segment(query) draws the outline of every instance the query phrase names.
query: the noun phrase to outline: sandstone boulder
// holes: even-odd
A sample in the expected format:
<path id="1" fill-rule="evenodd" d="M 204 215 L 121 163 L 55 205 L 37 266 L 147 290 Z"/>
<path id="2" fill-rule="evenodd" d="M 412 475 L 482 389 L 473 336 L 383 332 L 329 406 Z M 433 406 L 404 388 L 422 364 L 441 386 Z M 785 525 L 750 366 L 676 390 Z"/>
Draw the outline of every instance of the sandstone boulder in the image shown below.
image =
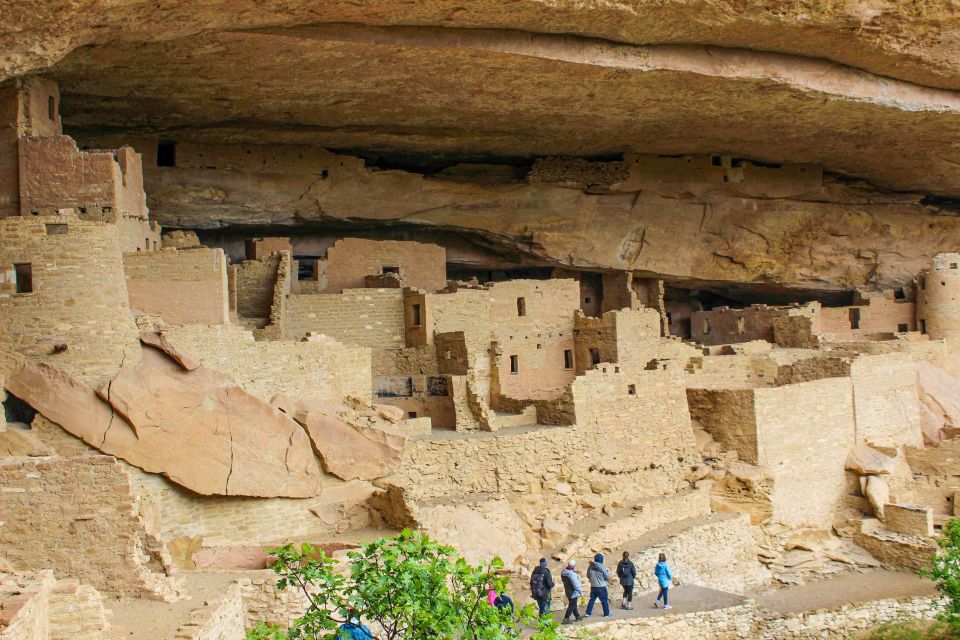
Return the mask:
<path id="1" fill-rule="evenodd" d="M 406 413 L 399 407 L 382 404 L 373 405 L 377 410 L 379 417 L 380 417 L 391 422 L 396 422 L 404 419 Z"/>
<path id="2" fill-rule="evenodd" d="M 881 475 L 890 474 L 893 470 L 895 463 L 895 458 L 888 456 L 867 444 L 856 444 L 849 454 L 846 461 L 845 468 L 860 475 Z"/>
<path id="3" fill-rule="evenodd" d="M 145 470 L 163 472 L 173 480 L 199 493 L 269 497 L 308 497 L 318 494 L 321 475 L 304 430 L 288 417 L 243 389 L 221 374 L 203 367 L 185 371 L 159 351 L 145 350 L 141 361 L 135 365 L 124 367 L 113 381 L 97 391 L 129 423 L 138 436 L 138 447 L 120 456 Z"/>
<path id="4" fill-rule="evenodd" d="M 155 331 L 142 331 L 140 335 L 140 339 L 142 343 L 153 347 L 162 351 L 186 370 L 193 370 L 200 366 L 200 361 L 185 353 L 177 347 L 168 341 L 162 333 Z"/>
<path id="5" fill-rule="evenodd" d="M 932 430 L 931 423 L 939 422 L 944 427 L 960 427 L 960 380 L 941 369 L 925 361 L 919 361 L 917 365 L 918 375 L 918 388 L 922 405 L 928 409 L 927 420 L 927 431 Z M 921 410 L 921 417 L 925 414 Z"/>
<path id="6" fill-rule="evenodd" d="M 401 464 L 407 438 L 398 433 L 394 423 L 383 418 L 381 411 L 385 405 L 369 406 L 355 399 L 350 399 L 349 403 L 337 404 L 308 399 L 277 395 L 271 401 L 274 406 L 293 418 L 305 428 L 326 471 L 344 480 L 370 480 L 388 475 Z"/>
<path id="7" fill-rule="evenodd" d="M 308 497 L 318 494 L 321 475 L 306 435 L 299 425 L 215 372 L 201 367 L 187 372 L 158 351 L 146 349 L 140 363 L 123 368 L 115 380 L 99 391 L 110 403 L 100 399 L 93 390 L 56 368 L 46 364 L 28 364 L 7 381 L 7 388 L 46 417 L 90 445 L 149 472 L 162 473 L 176 483 L 200 494 L 239 495 L 270 497 Z"/>
<path id="8" fill-rule="evenodd" d="M 344 480 L 364 479 L 369 480 L 387 475 L 401 465 L 405 442 L 405 438 L 376 428 L 352 425 L 337 416 L 318 412 L 300 412 L 295 415 L 306 430 L 326 471 Z"/>
<path id="9" fill-rule="evenodd" d="M 529 550 L 525 528 L 518 514 L 506 499 L 497 497 L 468 503 L 462 502 L 433 504 L 417 507 L 415 516 L 421 530 L 440 542 L 457 548 L 467 561 L 473 564 L 484 564 L 496 556 L 501 558 L 508 570 L 517 568 Z"/>
<path id="10" fill-rule="evenodd" d="M 863 493 L 867 497 L 872 509 L 874 513 L 879 519 L 883 520 L 884 516 L 884 507 L 890 500 L 890 494 L 889 487 L 885 479 L 877 475 L 870 475 L 862 477 L 861 481 L 863 485 Z"/>

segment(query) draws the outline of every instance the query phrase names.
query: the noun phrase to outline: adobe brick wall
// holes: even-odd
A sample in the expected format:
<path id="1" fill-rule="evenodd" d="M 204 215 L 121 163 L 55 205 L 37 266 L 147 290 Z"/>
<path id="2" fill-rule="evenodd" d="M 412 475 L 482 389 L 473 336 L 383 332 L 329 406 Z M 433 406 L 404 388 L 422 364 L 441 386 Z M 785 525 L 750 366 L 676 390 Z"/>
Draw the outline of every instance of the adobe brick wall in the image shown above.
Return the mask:
<path id="1" fill-rule="evenodd" d="M 403 308 L 403 291 L 399 289 L 351 289 L 341 294 L 293 294 L 288 297 L 284 323 L 284 335 L 288 338 L 298 340 L 310 333 L 324 334 L 343 342 L 384 349 L 397 349 L 405 347 Z"/>
<path id="2" fill-rule="evenodd" d="M 11 458 L 0 461 L 0 511 L 7 515 L 4 526 L 0 528 L 0 545 L 10 563 L 27 571 L 55 566 L 59 576 L 75 578 L 108 594 L 173 600 L 177 594 L 172 582 L 165 576 L 168 559 L 161 544 L 147 532 L 137 510 L 137 499 L 129 476 L 119 462 L 111 456 L 88 455 L 79 457 Z"/>
<path id="3" fill-rule="evenodd" d="M 220 325 L 229 323 L 225 256 L 221 249 L 200 248 L 182 250 L 169 248 L 153 252 L 125 253 L 123 259 L 131 308 L 146 314 L 159 316 L 168 323 L 175 325 L 189 324 Z"/>
<path id="4" fill-rule="evenodd" d="M 328 250 L 325 268 L 327 280 L 326 293 L 339 293 L 347 289 L 364 288 L 365 276 L 380 274 L 384 266 L 399 267 L 404 286 L 434 292 L 446 287 L 446 250 L 438 245 L 399 241 L 380 241 L 357 238 L 347 238 L 336 241 Z"/>
<path id="5" fill-rule="evenodd" d="M 713 345 L 746 342 L 754 340 L 763 340 L 773 343 L 775 339 L 773 326 L 776 319 L 799 314 L 815 316 L 820 305 L 797 305 L 777 307 L 770 307 L 766 305 L 755 305 L 740 309 L 722 307 L 706 311 L 694 311 L 691 316 L 691 338 L 701 344 Z"/>
<path id="6" fill-rule="evenodd" d="M 125 358 L 136 359 L 139 355 L 139 332 L 131 316 L 117 225 L 79 220 L 75 215 L 0 218 L 0 318 L 0 356 L 0 371 L 9 376 L 24 360 L 49 362 L 95 387 L 114 375 Z M 15 263 L 31 263 L 33 271 L 33 293 L 16 294 Z M 66 225 L 66 233 L 49 235 L 46 224 Z M 55 344 L 66 344 L 67 351 L 54 353 Z"/>
<path id="7" fill-rule="evenodd" d="M 879 333 L 894 333 L 900 331 L 916 331 L 916 305 L 914 301 L 894 299 L 894 291 L 875 292 L 865 300 L 866 304 L 861 304 L 840 308 L 822 307 L 820 311 L 820 333 L 849 338 Z M 859 328 L 852 329 L 850 317 L 851 310 L 859 311 Z"/>

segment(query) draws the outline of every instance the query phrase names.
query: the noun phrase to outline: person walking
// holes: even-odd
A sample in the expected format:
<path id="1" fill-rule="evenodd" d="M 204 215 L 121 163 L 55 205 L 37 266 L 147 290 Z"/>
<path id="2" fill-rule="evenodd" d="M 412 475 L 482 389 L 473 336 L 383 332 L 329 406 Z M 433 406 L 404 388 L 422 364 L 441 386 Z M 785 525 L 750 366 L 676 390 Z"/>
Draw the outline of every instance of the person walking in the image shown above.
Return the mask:
<path id="1" fill-rule="evenodd" d="M 629 558 L 629 552 L 624 551 L 622 560 L 618 563 L 616 571 L 620 583 L 623 589 L 623 595 L 621 604 L 621 608 L 627 610 L 633 610 L 632 602 L 634 583 L 635 585 L 636 571 L 635 566 Z"/>
<path id="2" fill-rule="evenodd" d="M 367 626 L 362 624 L 356 614 L 352 614 L 349 620 L 341 625 L 337 631 L 336 640 L 374 640 L 375 636 Z"/>
<path id="3" fill-rule="evenodd" d="M 588 617 L 592 616 L 593 606 L 598 599 L 602 606 L 604 617 L 610 617 L 610 612 L 608 596 L 608 583 L 610 576 L 610 570 L 603 564 L 604 558 L 603 554 L 597 553 L 587 571 L 587 577 L 590 584 L 590 595 L 585 614 Z"/>
<path id="4" fill-rule="evenodd" d="M 576 561 L 572 559 L 567 563 L 567 567 L 561 571 L 561 579 L 568 604 L 564 615 L 563 624 L 570 624 L 572 615 L 578 623 L 584 618 L 579 614 L 578 606 L 579 600 L 584 594 L 582 583 L 575 569 Z"/>
<path id="5" fill-rule="evenodd" d="M 654 569 L 654 573 L 657 578 L 660 589 L 658 596 L 654 603 L 654 608 L 659 608 L 659 603 L 662 598 L 664 610 L 673 608 L 668 603 L 668 593 L 673 577 L 672 571 L 666 561 L 666 557 L 665 553 L 659 553 L 659 560 Z"/>
<path id="6" fill-rule="evenodd" d="M 530 580 L 530 586 L 532 598 L 537 602 L 540 616 L 548 615 L 550 611 L 551 599 L 551 592 L 555 584 L 547 566 L 547 559 L 541 558 L 538 566 L 532 573 Z"/>

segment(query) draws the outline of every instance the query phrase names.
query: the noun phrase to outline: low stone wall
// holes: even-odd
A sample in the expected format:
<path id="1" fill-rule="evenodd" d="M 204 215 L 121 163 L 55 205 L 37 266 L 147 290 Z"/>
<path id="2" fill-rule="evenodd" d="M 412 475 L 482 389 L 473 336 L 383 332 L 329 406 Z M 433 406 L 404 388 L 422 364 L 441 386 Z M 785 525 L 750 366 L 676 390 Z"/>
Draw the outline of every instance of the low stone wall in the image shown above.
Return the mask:
<path id="1" fill-rule="evenodd" d="M 863 632 L 881 625 L 901 620 L 932 619 L 936 611 L 936 599 L 928 597 L 916 597 L 875 601 L 807 612 L 779 614 L 759 610 L 751 599 L 742 604 L 712 610 L 681 614 L 627 619 L 561 628 L 561 633 L 569 637 L 578 637 L 584 633 L 606 640 L 688 640 L 693 637 L 702 640 L 728 640 L 743 638 L 758 640 L 845 640 L 857 637 Z"/>
<path id="2" fill-rule="evenodd" d="M 937 611 L 937 598 L 924 596 L 911 598 L 889 599 L 846 605 L 837 608 L 787 614 L 772 614 L 759 611 L 752 637 L 758 640 L 838 640 L 856 637 L 863 632 L 878 626 L 901 620 L 932 619 Z"/>
<path id="3" fill-rule="evenodd" d="M 56 581 L 52 570 L 46 569 L 33 572 L 6 574 L 0 572 L 0 640 L 105 640 L 111 628 L 108 619 L 111 613 L 104 606 L 104 598 L 97 590 L 74 579 Z M 235 636 L 236 640 L 243 639 L 241 628 L 241 635 Z"/>
<path id="4" fill-rule="evenodd" d="M 177 640 L 241 640 L 245 639 L 246 612 L 241 587 L 238 583 L 232 583 L 227 588 L 226 592 L 211 602 L 205 602 L 204 605 L 191 611 L 190 620 L 179 628 L 176 634 Z"/>
<path id="5" fill-rule="evenodd" d="M 249 572 L 247 577 L 242 578 L 238 581 L 246 613 L 246 627 L 250 628 L 262 621 L 269 625 L 279 625 L 285 628 L 294 620 L 303 615 L 307 607 L 306 597 L 298 590 L 293 588 L 281 591 L 276 588 L 277 576 L 271 571 Z"/>

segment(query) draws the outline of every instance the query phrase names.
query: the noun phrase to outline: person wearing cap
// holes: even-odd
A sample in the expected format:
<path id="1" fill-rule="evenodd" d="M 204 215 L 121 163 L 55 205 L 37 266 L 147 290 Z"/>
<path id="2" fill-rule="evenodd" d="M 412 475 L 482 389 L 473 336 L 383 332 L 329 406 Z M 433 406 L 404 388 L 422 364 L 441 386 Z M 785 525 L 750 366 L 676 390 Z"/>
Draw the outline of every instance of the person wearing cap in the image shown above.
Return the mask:
<path id="1" fill-rule="evenodd" d="M 551 595 L 552 590 L 555 585 L 551 574 L 547 566 L 547 559 L 541 558 L 538 566 L 533 572 L 530 579 L 530 586 L 532 598 L 537 602 L 539 609 L 539 614 L 543 616 L 550 613 Z"/>
<path id="2" fill-rule="evenodd" d="M 354 613 L 350 618 L 348 622 L 344 623 L 337 629 L 336 640 L 374 640 L 375 637 L 370 629 L 365 625 L 361 624 L 359 619 Z"/>
<path id="3" fill-rule="evenodd" d="M 603 610 L 603 617 L 611 617 L 608 596 L 608 582 L 610 578 L 610 570 L 603 564 L 604 560 L 603 554 L 597 553 L 587 571 L 587 577 L 590 584 L 590 595 L 585 614 L 587 617 L 592 616 L 593 607 L 596 601 L 599 600 Z"/>
<path id="4" fill-rule="evenodd" d="M 579 614 L 578 606 L 579 600 L 584 594 L 582 583 L 575 569 L 576 561 L 572 558 L 567 564 L 566 568 L 561 571 L 561 578 L 568 603 L 563 620 L 563 624 L 570 624 L 572 615 L 578 623 L 584 618 Z"/>

